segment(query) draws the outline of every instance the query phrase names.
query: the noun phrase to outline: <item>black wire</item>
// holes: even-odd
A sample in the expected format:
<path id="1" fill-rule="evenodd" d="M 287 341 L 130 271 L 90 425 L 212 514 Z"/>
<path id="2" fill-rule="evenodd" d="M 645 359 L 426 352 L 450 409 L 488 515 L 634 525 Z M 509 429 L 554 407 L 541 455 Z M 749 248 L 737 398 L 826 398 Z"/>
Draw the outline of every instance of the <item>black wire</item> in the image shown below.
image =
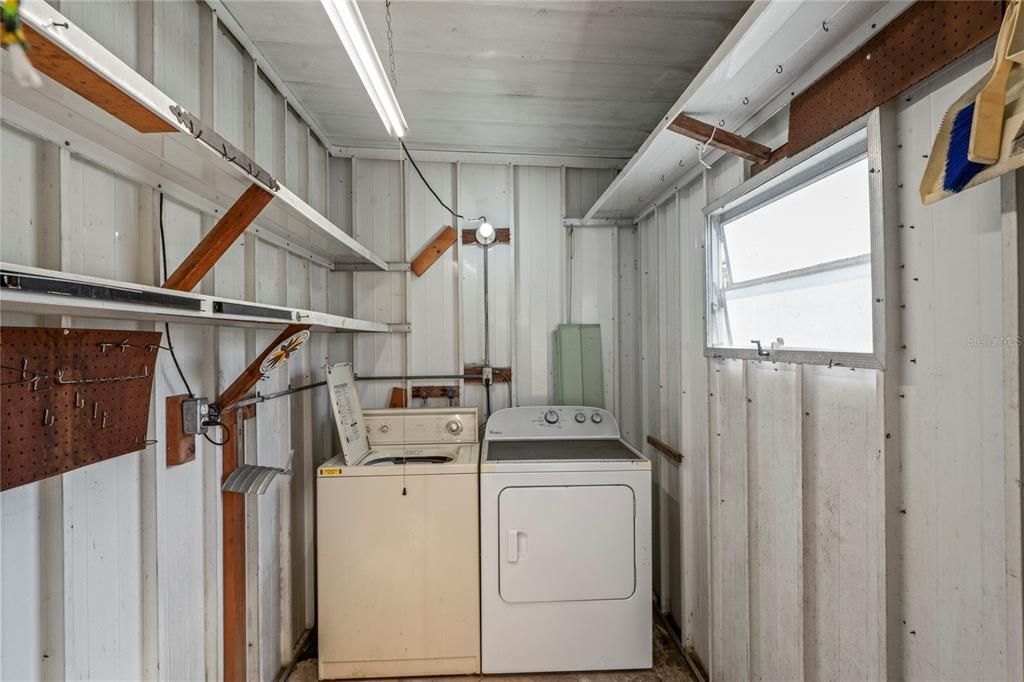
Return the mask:
<path id="1" fill-rule="evenodd" d="M 465 220 L 465 217 L 451 209 L 440 197 L 434 190 L 425 177 L 411 155 L 403 140 L 400 139 L 401 146 L 406 156 L 424 184 L 435 198 L 452 216 Z"/>
<path id="2" fill-rule="evenodd" d="M 164 195 L 161 191 L 159 198 L 159 228 L 161 244 L 161 253 L 163 269 L 163 278 L 165 282 L 168 276 L 168 272 L 164 226 Z M 168 349 L 178 373 L 185 386 L 186 391 L 189 397 L 195 397 L 193 393 L 177 358 L 171 337 L 169 323 L 165 322 L 165 336 L 167 340 Z"/>
<path id="3" fill-rule="evenodd" d="M 504 373 L 496 370 L 494 370 L 494 374 L 504 378 L 507 385 L 508 390 L 509 402 L 509 407 L 514 407 L 513 402 L 513 392 L 511 382 L 511 378 Z"/>
<path id="4" fill-rule="evenodd" d="M 209 425 L 220 426 L 225 437 L 223 441 L 219 442 L 214 440 L 206 433 L 202 434 L 207 441 L 216 446 L 222 446 L 227 444 L 231 439 L 231 433 L 230 429 L 226 428 L 222 422 L 215 422 Z"/>

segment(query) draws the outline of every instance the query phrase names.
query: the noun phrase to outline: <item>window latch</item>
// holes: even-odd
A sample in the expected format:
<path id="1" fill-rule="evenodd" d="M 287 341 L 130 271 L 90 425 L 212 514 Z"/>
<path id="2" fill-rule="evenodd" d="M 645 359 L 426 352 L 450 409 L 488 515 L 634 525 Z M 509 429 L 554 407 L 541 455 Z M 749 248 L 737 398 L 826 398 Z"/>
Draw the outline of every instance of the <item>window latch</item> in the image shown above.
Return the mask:
<path id="1" fill-rule="evenodd" d="M 769 352 L 763 349 L 760 340 L 754 339 L 749 342 L 756 344 L 758 356 L 765 357 L 769 356 Z"/>

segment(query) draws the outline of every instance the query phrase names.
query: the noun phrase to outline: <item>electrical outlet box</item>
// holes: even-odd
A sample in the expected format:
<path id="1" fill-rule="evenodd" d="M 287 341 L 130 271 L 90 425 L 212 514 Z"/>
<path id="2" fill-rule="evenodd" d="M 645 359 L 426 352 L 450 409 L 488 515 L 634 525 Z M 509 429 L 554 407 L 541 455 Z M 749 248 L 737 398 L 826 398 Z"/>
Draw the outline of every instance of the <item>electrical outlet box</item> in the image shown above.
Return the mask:
<path id="1" fill-rule="evenodd" d="M 183 429 L 186 434 L 197 435 L 205 434 L 208 428 L 205 423 L 209 414 L 209 404 L 207 398 L 192 398 L 182 401 L 182 425 Z"/>
<path id="2" fill-rule="evenodd" d="M 481 371 L 481 377 L 483 384 L 488 385 L 493 383 L 493 367 L 483 367 Z"/>

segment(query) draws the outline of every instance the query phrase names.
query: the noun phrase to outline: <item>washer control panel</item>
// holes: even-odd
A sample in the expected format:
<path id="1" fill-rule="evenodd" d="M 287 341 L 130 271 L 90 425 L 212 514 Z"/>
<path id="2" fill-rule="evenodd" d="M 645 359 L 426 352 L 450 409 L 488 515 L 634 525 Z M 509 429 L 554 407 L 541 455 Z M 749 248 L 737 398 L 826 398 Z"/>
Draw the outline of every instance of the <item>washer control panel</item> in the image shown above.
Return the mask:
<path id="1" fill-rule="evenodd" d="M 619 438 L 619 431 L 617 422 L 610 412 L 601 408 L 578 406 L 542 406 L 510 408 L 498 411 L 488 419 L 485 438 L 491 440 L 532 438 L 543 439 L 572 438 Z"/>
<path id="2" fill-rule="evenodd" d="M 477 410 L 473 408 L 428 408 L 422 409 L 408 408 L 406 409 L 391 409 L 365 410 L 364 415 L 370 446 L 403 444 L 477 443 Z"/>

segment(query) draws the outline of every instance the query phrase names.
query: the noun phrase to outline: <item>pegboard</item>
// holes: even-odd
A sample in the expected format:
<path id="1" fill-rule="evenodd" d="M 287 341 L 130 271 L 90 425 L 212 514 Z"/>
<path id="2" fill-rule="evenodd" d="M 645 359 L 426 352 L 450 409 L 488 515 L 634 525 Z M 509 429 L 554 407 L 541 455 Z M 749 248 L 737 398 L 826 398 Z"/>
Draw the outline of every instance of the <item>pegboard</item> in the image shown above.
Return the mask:
<path id="1" fill-rule="evenodd" d="M 786 154 L 792 156 L 900 94 L 983 43 L 998 32 L 1004 11 L 1004 2 L 991 0 L 944 1 L 934 2 L 921 0 L 912 5 L 845 61 L 794 99 L 790 106 L 789 133 Z"/>
<path id="2" fill-rule="evenodd" d="M 145 448 L 154 370 L 162 336 L 159 332 L 23 327 L 1 327 L 0 332 L 0 416 L 0 490 L 5 490 Z"/>

